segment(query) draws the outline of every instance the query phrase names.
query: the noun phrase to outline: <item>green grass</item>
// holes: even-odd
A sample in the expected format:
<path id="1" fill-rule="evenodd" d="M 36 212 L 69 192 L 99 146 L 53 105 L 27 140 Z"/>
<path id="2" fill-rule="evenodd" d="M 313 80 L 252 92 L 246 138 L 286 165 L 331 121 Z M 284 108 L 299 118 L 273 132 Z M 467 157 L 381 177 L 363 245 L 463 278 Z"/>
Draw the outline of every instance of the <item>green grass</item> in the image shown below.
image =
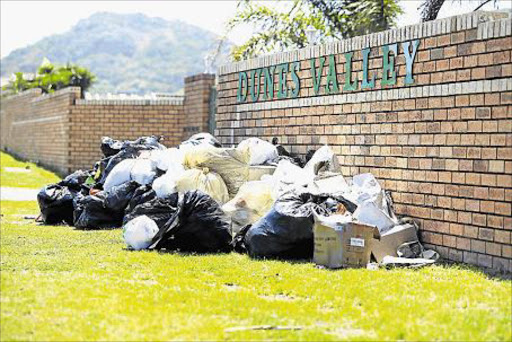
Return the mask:
<path id="1" fill-rule="evenodd" d="M 316 268 L 310 263 L 293 263 L 274 261 L 256 261 L 240 254 L 214 255 L 189 255 L 125 250 L 120 229 L 104 231 L 78 231 L 66 226 L 40 226 L 22 217 L 39 213 L 36 202 L 1 201 L 1 233 L 0 237 L 1 275 L 0 340 L 9 340 L 285 340 L 512 340 L 512 282 L 489 278 L 479 270 L 467 267 L 437 265 L 417 270 L 401 269 L 368 271 L 364 269 L 331 271 Z M 300 327 L 300 330 L 253 330 L 229 331 L 235 327 L 247 327 L 261 325 Z"/>
<path id="2" fill-rule="evenodd" d="M 21 161 L 4 152 L 0 152 L 0 185 L 6 187 L 40 188 L 50 183 L 55 183 L 61 180 L 55 173 L 42 169 L 33 163 Z M 5 167 L 29 168 L 30 173 L 6 172 Z"/>

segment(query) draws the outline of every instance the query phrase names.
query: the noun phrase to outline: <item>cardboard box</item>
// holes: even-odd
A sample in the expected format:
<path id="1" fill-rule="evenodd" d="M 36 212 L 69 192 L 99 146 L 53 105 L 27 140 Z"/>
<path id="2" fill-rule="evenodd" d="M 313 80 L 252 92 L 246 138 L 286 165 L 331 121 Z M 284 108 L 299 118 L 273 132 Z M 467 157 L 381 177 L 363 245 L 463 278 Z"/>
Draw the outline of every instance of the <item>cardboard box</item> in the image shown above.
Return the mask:
<path id="1" fill-rule="evenodd" d="M 372 246 L 372 254 L 376 261 L 380 263 L 386 255 L 397 257 L 397 248 L 404 243 L 409 242 L 418 241 L 418 238 L 416 228 L 411 224 L 406 224 L 396 226 L 387 231 L 380 236 L 380 240 L 373 241 Z"/>
<path id="2" fill-rule="evenodd" d="M 248 181 L 251 181 L 260 180 L 263 175 L 272 175 L 276 169 L 276 167 L 272 166 L 250 166 L 249 169 L 248 177 Z"/>
<path id="3" fill-rule="evenodd" d="M 380 236 L 377 228 L 372 226 L 353 222 L 350 215 L 335 215 L 328 217 L 323 217 L 315 215 L 314 236 L 314 261 L 317 265 L 321 265 L 329 268 L 360 267 L 365 267 L 370 261 L 371 250 L 373 241 Z"/>

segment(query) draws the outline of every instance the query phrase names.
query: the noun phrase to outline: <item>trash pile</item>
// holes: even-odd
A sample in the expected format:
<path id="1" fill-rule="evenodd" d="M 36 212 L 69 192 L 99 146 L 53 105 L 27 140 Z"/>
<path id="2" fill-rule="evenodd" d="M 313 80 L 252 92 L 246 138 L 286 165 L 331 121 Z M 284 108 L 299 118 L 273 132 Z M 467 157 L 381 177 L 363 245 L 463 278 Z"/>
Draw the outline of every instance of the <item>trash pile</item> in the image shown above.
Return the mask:
<path id="1" fill-rule="evenodd" d="M 123 226 L 123 237 L 128 248 L 137 250 L 150 249 L 196 253 L 223 253 L 233 251 L 248 253 L 252 258 L 307 259 L 328 268 L 351 267 L 365 267 L 373 261 L 381 265 L 401 265 L 422 266 L 436 261 L 439 256 L 436 252 L 424 249 L 418 239 L 418 227 L 411 218 L 396 218 L 391 197 L 371 174 L 355 175 L 349 183 L 341 173 L 336 156 L 327 145 L 308 153 L 305 160 L 290 153 L 274 138 L 272 143 L 256 138 L 243 139 L 236 147 L 226 148 L 210 133 L 198 133 L 174 148 L 166 148 L 156 136 L 144 137 L 131 141 L 119 141 L 104 136 L 100 146 L 103 156 L 90 170 L 77 170 L 58 183 L 46 186 L 37 194 L 41 212 L 40 220 L 46 224 L 67 224 L 79 229 L 109 229 Z"/>

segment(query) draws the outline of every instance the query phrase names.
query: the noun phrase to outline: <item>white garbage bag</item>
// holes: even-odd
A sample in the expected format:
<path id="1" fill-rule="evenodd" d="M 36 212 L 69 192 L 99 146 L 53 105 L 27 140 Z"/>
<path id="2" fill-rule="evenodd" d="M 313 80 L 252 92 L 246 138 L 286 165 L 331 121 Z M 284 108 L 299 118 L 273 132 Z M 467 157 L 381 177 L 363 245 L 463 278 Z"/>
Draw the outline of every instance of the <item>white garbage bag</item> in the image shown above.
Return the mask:
<path id="1" fill-rule="evenodd" d="M 178 163 L 174 163 L 169 165 L 167 172 L 163 175 L 155 179 L 152 185 L 153 190 L 156 192 L 157 197 L 164 198 L 178 191 L 176 187 L 176 181 L 185 171 L 183 165 Z"/>
<path id="2" fill-rule="evenodd" d="M 328 171 L 330 172 L 339 173 L 340 169 L 337 157 L 328 145 L 324 145 L 314 153 L 312 157 L 304 167 L 307 172 L 317 175 L 322 172 Z"/>
<path id="3" fill-rule="evenodd" d="M 261 139 L 257 138 L 249 138 L 244 140 L 238 144 L 237 148 L 243 151 L 247 149 L 249 150 L 250 159 L 249 162 L 250 165 L 261 165 L 270 160 L 274 159 L 278 157 L 278 152 L 276 147 L 270 143 Z"/>
<path id="4" fill-rule="evenodd" d="M 281 160 L 278 165 L 272 176 L 264 176 L 260 179 L 271 182 L 272 186 L 272 192 L 274 199 L 276 199 L 286 192 L 293 190 L 297 190 L 300 192 L 305 189 L 308 183 L 313 182 L 315 175 L 310 173 L 296 165 L 295 165 L 288 160 Z"/>
<path id="5" fill-rule="evenodd" d="M 103 190 L 108 191 L 113 187 L 122 184 L 131 180 L 131 172 L 136 162 L 136 159 L 125 159 L 117 164 L 111 171 L 108 175 L 103 185 Z"/>
<path id="6" fill-rule="evenodd" d="M 177 192 L 176 185 L 176 179 L 173 177 L 171 177 L 166 174 L 165 174 L 155 179 L 152 185 L 152 188 L 155 192 L 158 198 L 164 198 L 176 192 Z"/>
<path id="7" fill-rule="evenodd" d="M 151 153 L 150 159 L 156 163 L 156 166 L 159 170 L 166 171 L 170 168 L 181 167 L 183 166 L 184 152 L 176 148 L 169 148 L 162 150 L 152 150 Z"/>
<path id="8" fill-rule="evenodd" d="M 136 250 L 145 249 L 149 247 L 154 236 L 158 233 L 159 229 L 155 221 L 145 215 L 141 215 L 133 219 L 126 223 L 123 227 L 123 237 L 125 242 L 127 246 L 132 248 Z"/>
<path id="9" fill-rule="evenodd" d="M 130 173 L 131 179 L 142 185 L 151 184 L 156 176 L 156 164 L 153 160 L 149 159 L 142 159 L 137 159 L 132 168 Z"/>

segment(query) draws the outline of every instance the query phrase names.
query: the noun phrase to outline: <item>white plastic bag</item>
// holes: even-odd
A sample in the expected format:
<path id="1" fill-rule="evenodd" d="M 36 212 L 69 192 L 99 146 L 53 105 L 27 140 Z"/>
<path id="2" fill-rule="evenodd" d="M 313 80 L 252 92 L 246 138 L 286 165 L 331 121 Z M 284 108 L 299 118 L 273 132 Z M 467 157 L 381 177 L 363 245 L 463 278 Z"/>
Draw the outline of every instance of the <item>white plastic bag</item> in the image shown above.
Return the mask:
<path id="1" fill-rule="evenodd" d="M 151 184 L 156 176 L 156 164 L 153 160 L 149 159 L 142 159 L 138 158 L 132 168 L 130 173 L 131 179 L 142 185 Z"/>
<path id="2" fill-rule="evenodd" d="M 131 180 L 131 172 L 136 162 L 136 159 L 125 159 L 117 164 L 111 171 L 108 175 L 104 183 L 103 188 L 105 191 L 109 191 L 113 187 L 122 184 Z"/>
<path id="3" fill-rule="evenodd" d="M 152 188 L 155 192 L 158 198 L 164 198 L 176 192 L 177 192 L 176 185 L 176 179 L 165 174 L 155 179 L 152 185 Z"/>
<path id="4" fill-rule="evenodd" d="M 164 171 L 168 171 L 170 169 L 183 166 L 184 152 L 176 148 L 169 148 L 164 150 L 155 150 L 151 151 L 150 159 L 156 163 L 156 167 L 160 170 Z"/>
<path id="5" fill-rule="evenodd" d="M 274 202 L 272 195 L 272 187 L 268 182 L 262 181 L 251 181 L 243 185 L 236 196 L 230 201 L 225 204 L 222 208 L 226 214 L 230 216 L 232 220 L 232 233 L 233 237 L 237 233 L 244 227 L 255 222 L 265 215 L 271 208 Z"/>
<path id="6" fill-rule="evenodd" d="M 340 169 L 337 157 L 328 145 L 324 145 L 314 153 L 312 157 L 304 167 L 307 172 L 317 175 L 322 172 L 328 171 L 336 173 L 340 173 Z"/>
<path id="7" fill-rule="evenodd" d="M 145 215 L 143 215 L 135 218 L 126 223 L 123 227 L 123 237 L 125 242 L 127 246 L 132 248 L 136 250 L 145 249 L 149 247 L 154 236 L 158 233 L 159 229 L 155 221 Z"/>
<path id="8" fill-rule="evenodd" d="M 212 172 L 207 168 L 201 169 L 193 169 L 187 170 L 176 179 L 176 190 L 180 192 L 184 192 L 192 190 L 199 190 L 207 194 L 221 204 L 226 203 L 229 199 L 229 195 L 227 187 L 221 176 L 216 173 Z"/>
<path id="9" fill-rule="evenodd" d="M 248 149 L 250 157 L 249 164 L 252 165 L 261 165 L 270 160 L 274 159 L 278 157 L 278 152 L 276 147 L 270 143 L 261 139 L 257 138 L 249 138 L 244 140 L 238 144 L 237 149 L 244 150 Z"/>
<path id="10" fill-rule="evenodd" d="M 155 179 L 152 185 L 153 190 L 156 192 L 157 197 L 164 198 L 178 191 L 176 187 L 176 181 L 185 171 L 183 165 L 178 163 L 174 163 L 169 165 L 167 172 L 163 175 Z"/>
<path id="11" fill-rule="evenodd" d="M 284 193 L 298 188 L 300 193 L 308 184 L 314 180 L 314 174 L 308 172 L 287 160 L 281 160 L 278 165 L 272 176 L 263 176 L 261 180 L 268 180 L 272 185 L 272 193 L 275 200 Z"/>

